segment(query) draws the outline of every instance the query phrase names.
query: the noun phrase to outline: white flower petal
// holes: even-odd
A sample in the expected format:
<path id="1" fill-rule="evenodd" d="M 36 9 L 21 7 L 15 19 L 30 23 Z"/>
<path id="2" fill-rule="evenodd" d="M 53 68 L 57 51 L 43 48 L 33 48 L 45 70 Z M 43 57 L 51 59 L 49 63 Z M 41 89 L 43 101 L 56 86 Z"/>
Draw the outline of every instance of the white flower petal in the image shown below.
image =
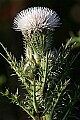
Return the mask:
<path id="1" fill-rule="evenodd" d="M 19 13 L 17 15 L 14 20 L 14 27 L 12 27 L 16 30 L 24 32 L 23 31 L 25 32 L 28 31 L 30 32 L 33 31 L 42 31 L 45 27 L 46 29 L 55 30 L 53 29 L 59 25 L 59 20 L 60 20 L 56 12 L 51 10 L 51 9 L 44 7 L 32 7 L 34 8 L 29 8 L 25 10 L 23 10 Z"/>

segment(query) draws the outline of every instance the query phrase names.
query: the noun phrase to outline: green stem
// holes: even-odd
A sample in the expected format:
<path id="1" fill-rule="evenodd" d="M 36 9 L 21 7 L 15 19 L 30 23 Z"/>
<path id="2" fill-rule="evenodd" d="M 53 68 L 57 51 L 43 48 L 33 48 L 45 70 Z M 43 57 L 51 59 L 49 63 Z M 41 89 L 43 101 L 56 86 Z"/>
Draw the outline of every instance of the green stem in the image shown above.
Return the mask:
<path id="1" fill-rule="evenodd" d="M 62 120 L 66 120 L 66 118 L 70 111 L 70 109 L 68 109 L 66 113 L 62 119 Z"/>
<path id="2" fill-rule="evenodd" d="M 38 111 L 37 107 L 36 94 L 36 83 L 34 82 L 36 82 L 34 78 L 33 85 L 33 105 L 36 113 Z"/>
<path id="3" fill-rule="evenodd" d="M 25 107 L 17 103 L 19 106 L 20 107 L 32 118 L 34 119 L 32 120 L 35 120 L 35 118 L 29 111 L 24 108 Z"/>
<path id="4" fill-rule="evenodd" d="M 58 93 L 58 97 L 59 98 L 55 99 L 55 103 L 52 108 L 49 118 L 49 120 L 53 120 L 52 119 L 53 112 L 58 102 L 60 97 L 62 94 L 62 93 L 66 88 L 69 82 L 69 80 L 65 82 L 61 88 L 61 92 Z"/>
<path id="5" fill-rule="evenodd" d="M 55 100 L 55 104 L 54 104 L 50 114 L 49 120 L 52 120 L 52 117 L 54 109 L 56 105 L 57 104 L 60 97 L 61 93 L 58 93 L 58 98 Z"/>
<path id="6" fill-rule="evenodd" d="M 48 60 L 48 53 L 46 53 L 46 62 L 44 59 L 43 64 L 43 75 L 42 82 L 43 80 L 42 89 L 42 94 L 43 94 L 46 81 L 47 72 Z"/>

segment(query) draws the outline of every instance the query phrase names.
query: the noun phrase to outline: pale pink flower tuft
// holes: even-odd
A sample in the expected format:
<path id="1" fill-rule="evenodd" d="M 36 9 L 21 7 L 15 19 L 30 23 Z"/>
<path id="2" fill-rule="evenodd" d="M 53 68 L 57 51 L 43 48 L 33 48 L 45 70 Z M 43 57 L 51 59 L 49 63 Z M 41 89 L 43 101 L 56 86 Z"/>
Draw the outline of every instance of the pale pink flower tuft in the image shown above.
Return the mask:
<path id="1" fill-rule="evenodd" d="M 29 8 L 25 10 L 23 10 L 19 13 L 17 15 L 14 19 L 14 23 L 13 28 L 18 31 L 24 32 L 28 32 L 35 31 L 33 32 L 38 31 L 42 31 L 44 29 L 49 29 L 53 31 L 55 27 L 57 27 L 59 24 L 59 20 L 60 20 L 56 12 L 46 7 L 31 7 L 33 8 Z"/>

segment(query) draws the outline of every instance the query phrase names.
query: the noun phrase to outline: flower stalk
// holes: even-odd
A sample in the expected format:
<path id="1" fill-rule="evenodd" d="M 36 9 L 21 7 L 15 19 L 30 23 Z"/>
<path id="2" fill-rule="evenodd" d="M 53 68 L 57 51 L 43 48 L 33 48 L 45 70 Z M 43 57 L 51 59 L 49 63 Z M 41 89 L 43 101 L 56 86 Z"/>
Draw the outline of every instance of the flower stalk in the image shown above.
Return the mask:
<path id="1" fill-rule="evenodd" d="M 34 78 L 33 85 L 33 103 L 34 109 L 37 114 L 38 110 L 38 109 L 36 97 L 36 82 Z"/>
<path id="2" fill-rule="evenodd" d="M 43 90 L 45 90 L 46 80 L 47 76 L 47 72 L 48 60 L 48 53 L 46 53 L 46 58 L 44 59 L 43 57 L 43 61 L 42 64 L 43 62 L 42 67 L 43 75 L 42 82 L 43 80 L 42 89 L 42 94 L 43 96 L 45 91 Z M 46 59 L 46 60 L 45 61 L 45 59 Z"/>

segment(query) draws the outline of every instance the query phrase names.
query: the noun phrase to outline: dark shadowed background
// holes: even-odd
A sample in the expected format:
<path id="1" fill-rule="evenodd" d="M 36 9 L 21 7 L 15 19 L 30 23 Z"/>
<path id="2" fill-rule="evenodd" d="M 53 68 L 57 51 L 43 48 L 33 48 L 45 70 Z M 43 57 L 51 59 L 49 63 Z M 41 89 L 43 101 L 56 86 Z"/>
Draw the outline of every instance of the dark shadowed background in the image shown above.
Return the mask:
<path id="1" fill-rule="evenodd" d="M 61 44 L 66 42 L 66 39 L 70 38 L 70 36 L 69 34 L 71 30 L 77 37 L 77 33 L 80 29 L 80 0 L 0 0 L 0 42 L 2 42 L 8 49 L 10 51 L 14 54 L 18 61 L 20 58 L 21 54 L 23 54 L 23 48 L 22 46 L 23 44 L 21 32 L 15 32 L 12 28 L 13 19 L 16 15 L 20 11 L 29 7 L 38 6 L 43 6 L 48 7 L 56 11 L 58 14 L 61 20 L 60 22 L 62 23 L 54 32 L 54 38 L 52 48 L 54 45 L 57 49 L 59 48 Z M 20 83 L 17 82 L 17 76 L 11 76 L 12 73 L 14 73 L 13 71 L 4 59 L 0 56 L 0 90 L 5 91 L 5 88 L 9 88 L 10 91 L 14 93 L 15 93 L 16 90 L 18 86 L 19 87 L 19 91 L 22 97 L 23 97 L 23 95 L 24 91 L 20 89 Z M 0 120 L 28 120 L 28 117 L 23 110 L 21 110 L 18 106 L 11 104 L 9 100 L 7 98 L 0 96 Z M 80 79 L 80 55 L 75 62 L 73 66 L 73 69 L 70 74 L 71 75 L 71 79 L 74 84 L 75 81 L 78 85 L 80 82 L 79 83 Z M 5 55 L 5 53 L 1 47 L 0 45 L 0 52 Z M 79 111 L 75 114 L 77 114 L 80 119 L 80 113 Z M 79 48 L 77 48 L 74 53 L 75 55 L 78 50 L 79 52 Z M 77 105 L 78 107 L 80 103 L 77 103 Z"/>

